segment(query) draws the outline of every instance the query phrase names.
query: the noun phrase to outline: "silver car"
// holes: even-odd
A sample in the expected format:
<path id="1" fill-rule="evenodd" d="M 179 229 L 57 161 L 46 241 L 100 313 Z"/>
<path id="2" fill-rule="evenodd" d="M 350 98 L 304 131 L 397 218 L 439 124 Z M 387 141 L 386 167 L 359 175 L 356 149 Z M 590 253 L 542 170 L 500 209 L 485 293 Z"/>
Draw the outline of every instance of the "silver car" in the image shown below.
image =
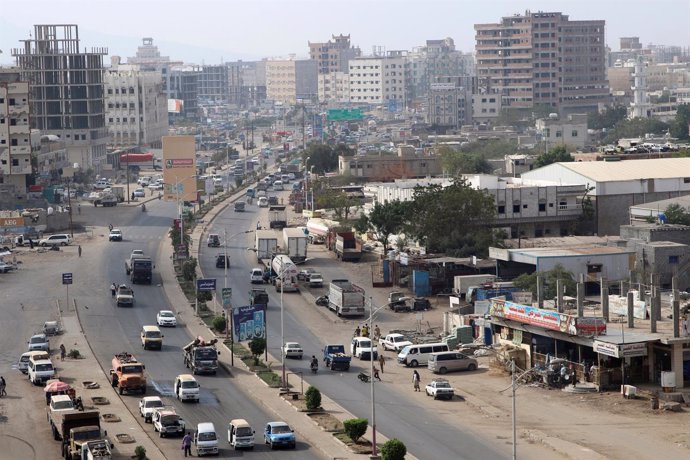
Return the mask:
<path id="1" fill-rule="evenodd" d="M 49 352 L 49 340 L 45 334 L 37 334 L 32 336 L 28 342 L 28 351 L 44 351 Z"/>
<path id="2" fill-rule="evenodd" d="M 430 354 L 428 360 L 428 369 L 433 372 L 436 373 L 444 374 L 450 371 L 466 370 L 473 371 L 477 369 L 478 363 L 476 359 L 467 356 L 462 353 L 453 351 L 449 351 Z"/>

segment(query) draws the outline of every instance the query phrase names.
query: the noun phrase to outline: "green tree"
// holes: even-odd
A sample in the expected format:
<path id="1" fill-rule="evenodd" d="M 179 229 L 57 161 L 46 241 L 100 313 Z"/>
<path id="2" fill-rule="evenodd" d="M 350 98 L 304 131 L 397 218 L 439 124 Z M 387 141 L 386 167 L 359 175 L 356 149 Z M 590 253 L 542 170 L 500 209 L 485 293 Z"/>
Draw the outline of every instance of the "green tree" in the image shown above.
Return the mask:
<path id="1" fill-rule="evenodd" d="M 448 188 L 437 185 L 415 188 L 414 199 L 407 212 L 405 233 L 423 243 L 429 252 L 445 252 L 456 256 L 479 255 L 486 254 L 489 246 L 493 241 L 493 233 L 486 229 L 492 225 L 495 215 L 494 198 L 482 190 L 476 190 L 462 178 L 456 178 Z"/>
<path id="2" fill-rule="evenodd" d="M 406 447 L 403 442 L 396 438 L 392 438 L 387 441 L 383 445 L 381 449 L 381 456 L 382 460 L 404 460 L 407 451 Z"/>
<path id="3" fill-rule="evenodd" d="M 368 419 L 364 418 L 355 418 L 351 419 L 348 419 L 343 422 L 345 432 L 350 439 L 355 443 L 366 433 L 368 425 Z"/>
<path id="4" fill-rule="evenodd" d="M 572 162 L 573 160 L 571 155 L 567 151 L 566 146 L 556 146 L 548 152 L 540 154 L 535 162 L 535 167 L 542 167 L 553 163 L 562 162 Z"/>
<path id="5" fill-rule="evenodd" d="M 192 281 L 196 279 L 196 275 L 197 259 L 193 257 L 190 257 L 185 260 L 182 265 L 182 272 L 183 278 L 187 281 Z"/>
<path id="6" fill-rule="evenodd" d="M 217 316 L 212 320 L 212 325 L 213 329 L 219 332 L 223 332 L 226 330 L 226 326 L 227 322 L 225 316 Z"/>
<path id="7" fill-rule="evenodd" d="M 302 153 L 302 157 L 305 161 L 309 159 L 307 166 L 311 169 L 312 165 L 315 173 L 320 174 L 337 170 L 338 166 L 338 154 L 334 148 L 324 144 L 312 144 Z"/>
<path id="8" fill-rule="evenodd" d="M 665 209 L 664 213 L 667 223 L 671 224 L 690 225 L 690 215 L 685 208 L 678 204 L 671 204 Z"/>
<path id="9" fill-rule="evenodd" d="M 657 134 L 664 134 L 669 128 L 668 124 L 656 119 L 638 118 L 634 118 L 632 119 L 624 119 L 617 123 L 608 133 L 605 139 L 605 143 L 614 143 L 623 138 L 632 138 L 641 137 L 648 133 Z"/>
<path id="10" fill-rule="evenodd" d="M 444 169 L 450 175 L 486 173 L 491 173 L 493 169 L 487 160 L 479 153 L 467 153 L 462 151 L 458 151 L 446 146 L 442 146 L 437 151 Z"/>
<path id="11" fill-rule="evenodd" d="M 683 140 L 690 140 L 689 128 L 690 124 L 690 104 L 682 104 L 678 106 L 676 116 L 671 124 L 669 129 L 671 136 Z"/>
<path id="12" fill-rule="evenodd" d="M 266 340 L 263 338 L 255 338 L 249 342 L 249 347 L 253 357 L 255 366 L 259 364 L 259 357 L 265 352 L 266 348 Z"/>
<path id="13" fill-rule="evenodd" d="M 323 192 L 315 196 L 317 197 L 318 208 L 331 209 L 334 211 L 335 215 L 338 220 L 348 220 L 351 212 L 351 208 L 356 204 L 345 192 L 328 188 Z"/>
<path id="14" fill-rule="evenodd" d="M 403 202 L 396 200 L 382 204 L 377 202 L 371 211 L 368 216 L 362 215 L 355 225 L 356 230 L 363 233 L 369 231 L 373 232 L 377 240 L 383 244 L 384 248 L 384 254 L 387 254 L 389 236 L 402 232 L 408 214 L 409 202 Z"/>
<path id="15" fill-rule="evenodd" d="M 308 410 L 314 410 L 318 409 L 321 405 L 322 397 L 320 392 L 315 386 L 310 386 L 305 393 L 305 399 L 306 405 Z"/>
<path id="16" fill-rule="evenodd" d="M 517 287 L 530 292 L 536 297 L 537 293 L 537 277 L 542 275 L 543 283 L 543 293 L 545 299 L 552 299 L 556 297 L 557 293 L 557 280 L 561 280 L 561 284 L 565 286 L 565 295 L 576 295 L 576 283 L 572 273 L 566 270 L 561 264 L 557 264 L 553 269 L 545 272 L 535 272 L 521 275 L 513 280 L 513 284 Z"/>
<path id="17" fill-rule="evenodd" d="M 627 115 L 627 107 L 618 104 L 617 106 L 609 107 L 600 112 L 593 112 L 588 115 L 588 128 L 597 130 L 602 129 L 609 129 L 613 127 L 618 123 L 626 119 Z"/>

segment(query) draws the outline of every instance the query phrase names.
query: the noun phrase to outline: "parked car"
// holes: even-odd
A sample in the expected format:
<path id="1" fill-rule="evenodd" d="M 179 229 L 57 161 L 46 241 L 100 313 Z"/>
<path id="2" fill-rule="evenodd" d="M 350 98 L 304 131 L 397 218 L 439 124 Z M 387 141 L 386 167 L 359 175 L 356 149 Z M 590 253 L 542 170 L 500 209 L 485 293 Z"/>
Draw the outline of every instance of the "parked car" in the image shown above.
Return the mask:
<path id="1" fill-rule="evenodd" d="M 309 284 L 309 287 L 314 288 L 318 288 L 323 286 L 323 278 L 321 274 L 319 273 L 311 273 L 308 280 Z"/>
<path id="2" fill-rule="evenodd" d="M 277 421 L 267 423 L 264 432 L 264 436 L 265 444 L 267 444 L 273 449 L 280 446 L 286 446 L 292 448 L 296 448 L 296 441 L 294 432 L 287 423 Z"/>
<path id="3" fill-rule="evenodd" d="M 38 244 L 43 247 L 51 246 L 55 245 L 66 246 L 71 244 L 72 240 L 69 234 L 56 234 L 47 237 L 40 240 Z"/>
<path id="4" fill-rule="evenodd" d="M 431 381 L 426 387 L 425 391 L 428 396 L 431 396 L 435 399 L 452 399 L 454 395 L 454 390 L 446 379 L 437 379 Z"/>
<path id="5" fill-rule="evenodd" d="M 121 241 L 123 240 L 122 231 L 119 229 L 115 228 L 110 231 L 109 236 L 109 241 Z"/>
<path id="6" fill-rule="evenodd" d="M 133 191 L 134 197 L 145 197 L 145 189 L 143 188 L 138 188 Z"/>
<path id="7" fill-rule="evenodd" d="M 299 271 L 297 276 L 299 281 L 306 281 L 308 282 L 312 273 L 316 273 L 316 270 L 312 268 L 307 268 Z"/>
<path id="8" fill-rule="evenodd" d="M 139 402 L 139 410 L 140 414 L 144 419 L 145 423 L 151 423 L 154 409 L 163 407 L 164 406 L 163 402 L 160 397 L 156 396 L 147 396 L 142 398 Z"/>
<path id="9" fill-rule="evenodd" d="M 263 283 L 263 279 L 264 271 L 260 268 L 253 268 L 250 275 L 250 282 L 253 284 L 259 284 Z"/>
<path id="10" fill-rule="evenodd" d="M 302 359 L 303 355 L 303 350 L 300 344 L 296 342 L 286 342 L 282 350 L 285 358 L 291 358 Z"/>
<path id="11" fill-rule="evenodd" d="M 146 187 L 150 190 L 162 190 L 164 187 L 163 183 L 156 182 L 156 183 L 151 184 Z"/>
<path id="12" fill-rule="evenodd" d="M 160 310 L 157 315 L 157 325 L 163 327 L 161 326 L 165 326 L 176 327 L 177 323 L 177 319 L 173 312 L 169 310 Z"/>
<path id="13" fill-rule="evenodd" d="M 37 334 L 32 336 L 28 342 L 28 351 L 44 351 L 49 352 L 50 346 L 48 338 L 45 334 Z"/>
<path id="14" fill-rule="evenodd" d="M 15 267 L 9 264 L 0 261 L 0 273 L 7 273 L 15 268 Z"/>
<path id="15" fill-rule="evenodd" d="M 229 263 L 229 256 L 228 256 L 224 254 L 218 254 L 216 258 L 216 268 L 225 268 L 230 266 Z"/>
<path id="16" fill-rule="evenodd" d="M 449 351 L 445 352 L 430 353 L 427 366 L 429 370 L 435 373 L 445 374 L 450 371 L 464 370 L 473 371 L 477 369 L 478 365 L 477 360 L 462 353 L 454 351 Z"/>

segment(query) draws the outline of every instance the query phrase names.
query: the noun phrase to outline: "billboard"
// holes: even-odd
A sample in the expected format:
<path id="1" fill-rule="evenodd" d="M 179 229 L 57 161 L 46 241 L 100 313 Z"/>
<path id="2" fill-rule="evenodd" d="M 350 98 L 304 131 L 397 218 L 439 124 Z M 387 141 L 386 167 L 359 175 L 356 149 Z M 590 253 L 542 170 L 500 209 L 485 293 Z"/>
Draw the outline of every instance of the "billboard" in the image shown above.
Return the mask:
<path id="1" fill-rule="evenodd" d="M 234 336 L 236 341 L 250 341 L 256 338 L 266 338 L 266 305 L 255 304 L 255 305 L 240 307 L 233 309 Z"/>
<path id="2" fill-rule="evenodd" d="M 180 114 L 183 111 L 184 101 L 179 99 L 168 99 L 167 105 L 168 107 L 168 113 Z"/>
<path id="3" fill-rule="evenodd" d="M 194 136 L 165 136 L 162 138 L 163 156 L 164 196 L 167 201 L 197 201 L 197 187 L 195 157 L 196 151 Z"/>

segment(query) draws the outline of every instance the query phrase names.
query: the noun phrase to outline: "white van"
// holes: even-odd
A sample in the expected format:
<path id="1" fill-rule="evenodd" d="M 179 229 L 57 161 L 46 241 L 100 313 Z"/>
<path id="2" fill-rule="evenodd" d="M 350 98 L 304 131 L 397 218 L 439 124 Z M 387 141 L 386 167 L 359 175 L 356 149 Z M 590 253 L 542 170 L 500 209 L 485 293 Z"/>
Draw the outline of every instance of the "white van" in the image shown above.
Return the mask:
<path id="1" fill-rule="evenodd" d="M 285 184 L 290 182 L 290 179 L 288 174 L 282 174 L 281 177 L 281 181 Z"/>
<path id="2" fill-rule="evenodd" d="M 444 343 L 430 343 L 426 344 L 415 344 L 404 347 L 398 355 L 397 358 L 398 363 L 411 367 L 416 367 L 420 365 L 427 365 L 430 354 L 433 353 L 445 352 L 449 351 L 448 345 Z"/>
<path id="3" fill-rule="evenodd" d="M 33 356 L 29 359 L 28 370 L 28 378 L 31 383 L 35 385 L 42 384 L 48 380 L 53 378 L 55 374 L 55 370 L 50 359 L 37 359 Z"/>
<path id="4" fill-rule="evenodd" d="M 282 191 L 284 190 L 283 186 L 283 182 L 279 180 L 278 180 L 273 183 L 273 187 L 274 191 Z"/>
<path id="5" fill-rule="evenodd" d="M 228 426 L 228 443 L 235 449 L 246 448 L 253 449 L 255 441 L 254 436 L 255 432 L 249 423 L 243 419 L 232 419 Z"/>
<path id="6" fill-rule="evenodd" d="M 194 401 L 198 403 L 200 398 L 200 386 L 192 374 L 181 374 L 176 377 L 174 384 L 174 393 L 177 399 L 181 401 Z"/>
<path id="7" fill-rule="evenodd" d="M 218 440 L 214 424 L 209 422 L 198 423 L 196 432 L 194 434 L 193 442 L 196 449 L 197 456 L 210 455 L 218 455 Z"/>
<path id="8" fill-rule="evenodd" d="M 17 364 L 18 369 L 23 373 L 26 374 L 28 373 L 29 361 L 33 355 L 35 356 L 35 360 L 45 360 L 49 359 L 49 354 L 45 351 L 31 351 L 22 354 Z"/>

